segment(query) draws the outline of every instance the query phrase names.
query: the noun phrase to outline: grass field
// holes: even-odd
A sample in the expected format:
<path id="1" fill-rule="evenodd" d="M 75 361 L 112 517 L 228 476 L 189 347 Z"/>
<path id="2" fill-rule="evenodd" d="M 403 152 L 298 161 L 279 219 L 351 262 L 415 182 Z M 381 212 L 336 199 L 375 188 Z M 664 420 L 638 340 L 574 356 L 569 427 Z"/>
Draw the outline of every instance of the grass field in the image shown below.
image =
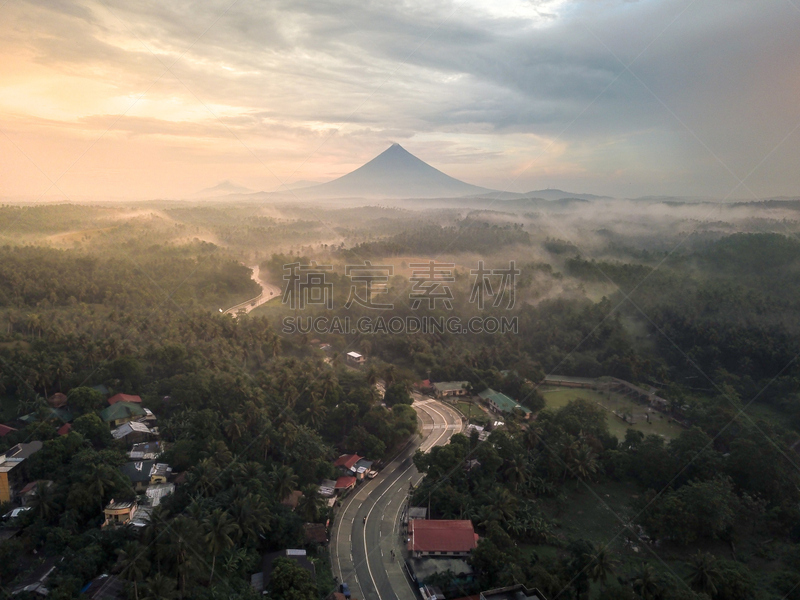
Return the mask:
<path id="1" fill-rule="evenodd" d="M 490 416 L 481 408 L 476 404 L 472 404 L 466 401 L 460 400 L 455 403 L 455 408 L 461 412 L 465 417 L 469 417 L 470 423 L 483 426 L 487 425 L 490 420 Z"/>
<path id="2" fill-rule="evenodd" d="M 546 386 L 539 389 L 545 400 L 547 408 L 557 409 L 564 406 L 573 400 L 581 398 L 598 403 L 608 411 L 607 420 L 610 432 L 620 439 L 624 439 L 627 429 L 631 428 L 647 434 L 656 434 L 668 439 L 676 438 L 684 429 L 679 425 L 670 421 L 668 417 L 657 411 L 651 409 L 647 406 L 615 393 L 601 392 L 589 389 Z M 629 420 L 633 421 L 632 425 L 625 422 L 613 413 L 629 415 Z M 650 422 L 646 421 L 649 414 Z"/>

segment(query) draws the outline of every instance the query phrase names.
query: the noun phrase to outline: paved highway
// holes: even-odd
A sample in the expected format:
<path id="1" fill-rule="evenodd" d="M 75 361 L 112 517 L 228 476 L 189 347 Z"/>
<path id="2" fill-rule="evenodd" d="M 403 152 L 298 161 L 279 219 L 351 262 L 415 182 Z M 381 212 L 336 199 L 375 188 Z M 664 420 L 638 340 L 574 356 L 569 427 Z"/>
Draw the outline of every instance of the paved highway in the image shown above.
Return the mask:
<path id="1" fill-rule="evenodd" d="M 251 268 L 253 272 L 251 278 L 262 287 L 262 292 L 259 297 L 243 302 L 225 310 L 223 314 L 229 314 L 236 316 L 242 313 L 247 314 L 255 308 L 271 300 L 282 297 L 282 290 L 278 287 L 264 281 L 260 278 L 260 267 L 256 265 Z"/>
<path id="2" fill-rule="evenodd" d="M 416 395 L 413 407 L 417 412 L 421 427 L 421 435 L 407 445 L 399 455 L 387 465 L 375 479 L 358 487 L 343 503 L 336 515 L 330 545 L 333 571 L 338 580 L 348 583 L 353 597 L 362 600 L 416 600 L 417 594 L 404 573 L 405 548 L 400 535 L 400 521 L 410 484 L 417 485 L 422 478 L 413 464 L 412 457 L 418 447 L 427 452 L 434 446 L 446 444 L 452 435 L 462 430 L 462 419 L 458 412 L 443 403 Z"/>

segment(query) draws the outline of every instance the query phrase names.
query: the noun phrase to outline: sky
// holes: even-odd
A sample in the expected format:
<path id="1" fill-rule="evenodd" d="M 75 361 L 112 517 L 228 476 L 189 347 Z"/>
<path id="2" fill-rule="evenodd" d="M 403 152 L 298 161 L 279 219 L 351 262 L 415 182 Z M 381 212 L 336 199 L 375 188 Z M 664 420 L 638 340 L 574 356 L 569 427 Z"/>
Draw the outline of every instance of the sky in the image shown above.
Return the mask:
<path id="1" fill-rule="evenodd" d="M 621 197 L 672 195 L 751 199 L 800 193 L 800 0 L 270 0 L 136 1 L 0 0 L 0 199 L 182 198 L 227 179 L 254 190 L 270 191 L 299 180 L 324 182 L 353 170 L 395 142 L 449 175 L 489 188 L 521 192 L 551 187 Z"/>

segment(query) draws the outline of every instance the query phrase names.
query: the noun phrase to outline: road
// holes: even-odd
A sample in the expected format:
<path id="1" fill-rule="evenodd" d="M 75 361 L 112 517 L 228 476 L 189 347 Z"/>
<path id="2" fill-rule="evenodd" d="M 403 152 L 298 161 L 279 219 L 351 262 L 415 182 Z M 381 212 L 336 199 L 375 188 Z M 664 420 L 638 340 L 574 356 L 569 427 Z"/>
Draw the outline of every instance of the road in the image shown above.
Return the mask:
<path id="1" fill-rule="evenodd" d="M 362 600 L 417 600 L 417 594 L 404 573 L 405 548 L 400 535 L 400 519 L 410 484 L 417 485 L 423 477 L 414 467 L 412 457 L 418 447 L 427 452 L 434 446 L 446 444 L 452 435 L 462 430 L 462 419 L 458 412 L 443 403 L 414 394 L 414 406 L 421 424 L 421 435 L 407 445 L 399 455 L 386 466 L 374 480 L 362 485 L 346 499 L 336 514 L 330 545 L 333 572 L 339 581 L 348 583 L 353 597 Z M 392 549 L 397 557 L 392 558 Z"/>
<path id="2" fill-rule="evenodd" d="M 260 278 L 260 266 L 254 266 L 250 267 L 253 272 L 251 278 L 262 287 L 262 293 L 257 297 L 238 304 L 223 311 L 226 314 L 230 314 L 236 316 L 239 314 L 247 314 L 255 308 L 271 300 L 281 297 L 282 292 L 279 287 L 264 281 Z"/>

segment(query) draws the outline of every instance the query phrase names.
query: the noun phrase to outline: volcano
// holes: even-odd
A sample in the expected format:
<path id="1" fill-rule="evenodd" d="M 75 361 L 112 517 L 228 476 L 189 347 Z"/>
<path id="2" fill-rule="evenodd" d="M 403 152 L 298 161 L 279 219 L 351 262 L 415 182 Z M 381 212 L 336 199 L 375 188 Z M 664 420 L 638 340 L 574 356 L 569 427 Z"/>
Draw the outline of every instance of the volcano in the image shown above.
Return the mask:
<path id="1" fill-rule="evenodd" d="M 492 190 L 467 183 L 449 176 L 416 157 L 397 144 L 393 144 L 387 150 L 352 172 L 326 183 L 305 188 L 298 191 L 303 197 L 326 198 L 448 198 L 480 195 L 493 192 Z"/>

